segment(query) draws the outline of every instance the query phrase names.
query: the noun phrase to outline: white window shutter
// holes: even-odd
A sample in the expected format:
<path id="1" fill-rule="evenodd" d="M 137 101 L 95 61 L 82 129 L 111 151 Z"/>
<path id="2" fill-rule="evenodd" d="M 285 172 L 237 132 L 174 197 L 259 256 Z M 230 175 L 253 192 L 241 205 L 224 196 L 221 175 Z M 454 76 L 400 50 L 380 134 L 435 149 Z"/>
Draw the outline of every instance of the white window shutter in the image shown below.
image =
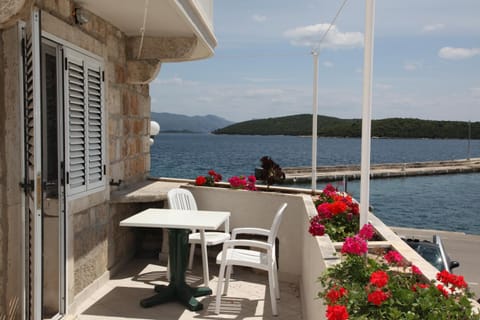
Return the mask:
<path id="1" fill-rule="evenodd" d="M 104 185 L 104 179 L 105 175 L 104 170 L 105 157 L 104 150 L 104 142 L 103 125 L 104 121 L 103 110 L 103 91 L 102 70 L 100 65 L 93 63 L 87 63 L 87 79 L 88 89 L 87 112 L 88 116 L 87 118 L 88 156 L 87 173 L 88 171 L 87 182 L 88 188 L 91 189 Z"/>
<path id="2" fill-rule="evenodd" d="M 65 71 L 66 133 L 67 187 L 67 192 L 71 195 L 89 192 L 97 188 L 105 187 L 105 174 L 104 170 L 105 160 L 105 142 L 103 86 L 102 75 L 102 63 L 75 51 L 67 48 L 65 52 Z"/>

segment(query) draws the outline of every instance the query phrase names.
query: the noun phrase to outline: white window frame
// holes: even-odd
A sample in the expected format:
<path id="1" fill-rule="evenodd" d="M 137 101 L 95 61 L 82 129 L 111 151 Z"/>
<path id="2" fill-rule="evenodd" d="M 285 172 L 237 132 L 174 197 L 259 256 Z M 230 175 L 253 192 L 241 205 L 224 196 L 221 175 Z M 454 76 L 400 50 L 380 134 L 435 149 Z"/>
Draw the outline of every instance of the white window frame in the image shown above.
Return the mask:
<path id="1" fill-rule="evenodd" d="M 96 192 L 104 190 L 106 186 L 106 143 L 104 69 L 103 61 L 71 48 L 64 46 L 64 95 L 65 117 L 65 154 L 66 180 L 66 194 L 71 197 L 81 197 Z M 73 64 L 83 70 L 83 79 L 74 77 L 75 70 L 71 68 Z M 95 74 L 95 78 L 88 78 L 91 71 Z"/>

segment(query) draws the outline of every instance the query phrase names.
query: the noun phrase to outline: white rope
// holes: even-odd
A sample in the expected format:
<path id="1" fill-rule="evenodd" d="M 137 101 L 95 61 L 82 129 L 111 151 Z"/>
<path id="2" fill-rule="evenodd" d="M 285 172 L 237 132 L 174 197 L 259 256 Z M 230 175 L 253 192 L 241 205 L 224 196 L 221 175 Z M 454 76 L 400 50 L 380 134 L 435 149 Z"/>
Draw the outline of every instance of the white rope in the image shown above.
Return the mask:
<path id="1" fill-rule="evenodd" d="M 138 52 L 137 59 L 139 59 L 141 55 L 143 44 L 146 26 L 147 16 L 148 12 L 148 8 L 149 0 L 145 0 L 144 15 L 143 20 L 143 24 L 141 30 L 140 28 L 141 36 Z"/>
<path id="2" fill-rule="evenodd" d="M 313 48 L 312 51 L 317 52 L 318 48 L 319 50 L 320 45 L 326 37 L 329 32 L 342 11 L 348 0 L 344 0 L 342 4 L 338 10 L 336 14 L 332 20 L 328 28 L 322 36 L 316 47 Z"/>

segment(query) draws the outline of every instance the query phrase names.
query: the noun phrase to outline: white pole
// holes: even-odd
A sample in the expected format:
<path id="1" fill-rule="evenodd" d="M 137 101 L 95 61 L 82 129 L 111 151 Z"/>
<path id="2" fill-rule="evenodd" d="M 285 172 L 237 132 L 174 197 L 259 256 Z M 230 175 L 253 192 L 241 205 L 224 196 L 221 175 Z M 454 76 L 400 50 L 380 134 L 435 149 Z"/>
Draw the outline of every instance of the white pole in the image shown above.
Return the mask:
<path id="1" fill-rule="evenodd" d="M 471 122 L 469 119 L 468 126 L 468 137 L 467 154 L 467 160 L 470 160 L 471 150 Z"/>
<path id="2" fill-rule="evenodd" d="M 374 32 L 374 28 L 375 0 L 366 0 L 365 9 L 365 32 L 364 55 L 363 86 L 362 121 L 361 165 L 360 196 L 360 228 L 368 222 L 370 183 L 370 165 L 371 143 L 371 124 L 372 102 L 372 84 L 373 62 Z"/>
<path id="3" fill-rule="evenodd" d="M 313 59 L 314 76 L 313 83 L 313 97 L 312 128 L 312 172 L 311 176 L 312 190 L 312 194 L 316 193 L 317 171 L 317 129 L 318 107 L 318 52 L 314 50 L 312 51 Z"/>

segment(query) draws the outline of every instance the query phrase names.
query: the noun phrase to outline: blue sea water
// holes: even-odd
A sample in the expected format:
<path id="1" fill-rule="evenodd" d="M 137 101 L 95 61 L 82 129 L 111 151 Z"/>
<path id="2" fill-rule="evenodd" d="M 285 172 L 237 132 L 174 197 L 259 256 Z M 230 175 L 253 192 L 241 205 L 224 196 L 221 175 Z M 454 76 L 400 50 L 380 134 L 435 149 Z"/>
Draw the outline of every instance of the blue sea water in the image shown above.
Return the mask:
<path id="1" fill-rule="evenodd" d="M 231 176 L 252 174 L 262 156 L 268 155 L 282 167 L 311 166 L 311 137 L 273 136 L 248 136 L 197 134 L 177 134 L 161 133 L 155 140 L 151 150 L 151 176 L 164 177 L 194 178 L 199 175 L 205 175 L 209 169 L 213 169 L 222 174 L 225 180 Z M 370 203 L 376 215 L 389 225 L 457 231 L 480 235 L 480 173 L 444 175 L 370 180 Z M 399 139 L 372 139 L 371 163 L 390 163 L 441 160 L 466 159 L 468 151 L 468 140 Z M 356 138 L 318 138 L 317 165 L 360 164 L 361 140 Z M 480 157 L 480 140 L 471 140 L 470 145 L 470 157 Z M 359 200 L 359 181 L 348 181 L 348 191 Z M 307 184 L 298 186 L 309 188 Z M 322 182 L 317 187 L 323 188 Z"/>

